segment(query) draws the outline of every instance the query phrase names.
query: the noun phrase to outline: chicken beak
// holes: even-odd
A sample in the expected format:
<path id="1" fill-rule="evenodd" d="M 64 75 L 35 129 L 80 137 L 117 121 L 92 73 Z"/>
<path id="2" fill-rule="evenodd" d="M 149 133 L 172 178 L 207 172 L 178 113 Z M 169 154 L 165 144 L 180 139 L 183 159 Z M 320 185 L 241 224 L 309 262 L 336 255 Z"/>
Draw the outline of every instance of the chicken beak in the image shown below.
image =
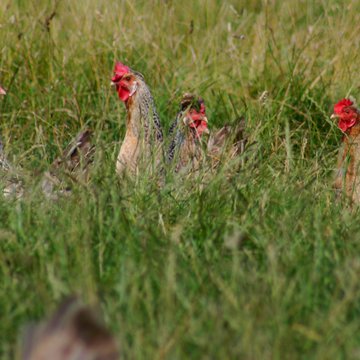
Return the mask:
<path id="1" fill-rule="evenodd" d="M 331 120 L 337 120 L 338 119 L 338 115 L 334 114 L 333 113 L 330 117 Z"/>
<path id="2" fill-rule="evenodd" d="M 187 116 L 186 115 L 183 119 L 183 121 L 184 125 L 188 126 L 191 122 L 192 120 Z"/>
<path id="3" fill-rule="evenodd" d="M 6 95 L 6 91 L 0 86 L 0 95 Z"/>
<path id="4" fill-rule="evenodd" d="M 203 131 L 203 133 L 208 134 L 210 134 L 210 130 L 206 127 Z M 206 116 L 204 116 L 202 120 L 206 122 L 208 125 L 208 120 Z"/>

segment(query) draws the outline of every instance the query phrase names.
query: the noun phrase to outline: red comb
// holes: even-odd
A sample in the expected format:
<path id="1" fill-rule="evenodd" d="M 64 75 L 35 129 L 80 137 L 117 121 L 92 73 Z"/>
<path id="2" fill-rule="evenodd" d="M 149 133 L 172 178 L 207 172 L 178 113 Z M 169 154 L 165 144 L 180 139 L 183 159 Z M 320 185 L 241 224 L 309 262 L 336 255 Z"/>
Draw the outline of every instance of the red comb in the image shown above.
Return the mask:
<path id="1" fill-rule="evenodd" d="M 114 70 L 114 74 L 121 77 L 125 75 L 126 73 L 130 72 L 130 68 L 129 67 L 125 65 L 120 62 L 116 62 Z"/>
<path id="2" fill-rule="evenodd" d="M 349 106 L 353 105 L 353 102 L 349 99 L 345 99 L 347 98 L 343 99 L 336 104 L 334 106 L 334 113 L 336 114 L 340 114 L 342 112 L 343 108 Z"/>

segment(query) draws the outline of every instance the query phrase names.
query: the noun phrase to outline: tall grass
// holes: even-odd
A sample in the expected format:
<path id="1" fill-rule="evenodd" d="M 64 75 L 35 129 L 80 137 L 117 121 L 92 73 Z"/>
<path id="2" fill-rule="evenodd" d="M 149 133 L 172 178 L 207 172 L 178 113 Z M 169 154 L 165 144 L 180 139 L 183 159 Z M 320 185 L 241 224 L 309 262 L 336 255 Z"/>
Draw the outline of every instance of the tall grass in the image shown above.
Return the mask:
<path id="1" fill-rule="evenodd" d="M 247 359 L 354 359 L 360 357 L 360 291 L 358 278 L 360 269 L 360 228 L 358 209 L 349 210 L 345 203 L 335 203 L 331 185 L 341 133 L 329 119 L 333 103 L 349 94 L 359 97 L 360 5 L 358 1 L 219 1 L 213 0 L 185 1 L 45 1 L 3 0 L 0 5 L 0 82 L 9 92 L 0 104 L 1 131 L 10 159 L 27 170 L 30 192 L 22 202 L 0 200 L 0 358 L 14 358 L 18 334 L 23 325 L 50 312 L 65 295 L 76 292 L 88 302 L 100 304 L 107 323 L 116 335 L 126 359 L 234 358 Z M 215 174 L 204 173 L 198 178 L 170 176 L 161 190 L 146 173 L 136 179 L 120 181 L 115 174 L 115 160 L 125 128 L 125 109 L 108 85 L 113 65 L 117 58 L 143 74 L 152 90 L 164 127 L 168 127 L 177 110 L 177 103 L 182 93 L 189 90 L 201 94 L 206 100 L 211 128 L 234 122 L 239 115 L 245 115 L 251 145 L 245 155 L 248 160 L 239 172 L 231 171 L 231 163 Z M 98 151 L 90 185 L 76 187 L 73 197 L 53 203 L 44 201 L 40 194 L 37 177 L 76 133 L 85 125 L 94 128 Z M 267 101 L 258 101 L 266 90 Z"/>

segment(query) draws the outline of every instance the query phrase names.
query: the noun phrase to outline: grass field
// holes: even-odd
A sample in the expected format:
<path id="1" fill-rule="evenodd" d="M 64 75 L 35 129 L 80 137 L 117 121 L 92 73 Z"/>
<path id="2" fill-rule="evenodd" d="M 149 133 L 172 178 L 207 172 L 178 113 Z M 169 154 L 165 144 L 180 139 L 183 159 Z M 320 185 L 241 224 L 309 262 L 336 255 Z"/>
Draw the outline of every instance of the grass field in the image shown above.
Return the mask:
<path id="1" fill-rule="evenodd" d="M 125 359 L 360 359 L 360 230 L 359 211 L 348 207 L 345 202 L 335 203 L 332 187 L 332 175 L 342 134 L 329 118 L 334 103 L 348 95 L 359 96 L 360 1 L 218 1 L 214 0 L 148 1 L 49 1 L 2 0 L 0 6 L 0 82 L 9 92 L 0 102 L 1 132 L 9 157 L 27 173 L 29 193 L 21 202 L 0 200 L 0 358 L 11 359 L 15 356 L 19 331 L 24 324 L 43 317 L 54 309 L 64 296 L 76 292 L 89 304 L 99 304 L 107 323 L 116 336 Z M 247 159 L 239 172 L 232 171 L 230 162 L 217 173 L 191 178 L 169 177 L 161 190 L 145 172 L 136 179 L 120 181 L 115 174 L 115 160 L 125 128 L 125 109 L 109 85 L 115 59 L 143 73 L 153 93 L 164 127 L 168 128 L 177 111 L 179 98 L 184 91 L 196 92 L 205 98 L 211 128 L 215 128 L 245 115 L 251 144 L 242 160 Z M 36 173 L 41 173 L 84 125 L 94 128 L 98 151 L 90 185 L 77 185 L 71 198 L 54 202 L 47 201 L 41 196 Z M 268 95 L 266 101 L 258 101 L 265 90 Z"/>

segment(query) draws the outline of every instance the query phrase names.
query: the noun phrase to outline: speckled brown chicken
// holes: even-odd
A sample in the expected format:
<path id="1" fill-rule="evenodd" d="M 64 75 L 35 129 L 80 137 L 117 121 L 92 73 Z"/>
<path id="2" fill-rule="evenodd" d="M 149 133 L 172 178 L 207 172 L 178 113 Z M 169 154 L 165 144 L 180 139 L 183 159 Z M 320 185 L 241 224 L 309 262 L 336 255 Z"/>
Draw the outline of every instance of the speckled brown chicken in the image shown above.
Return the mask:
<path id="1" fill-rule="evenodd" d="M 0 137 L 0 170 L 7 171 L 11 168 L 10 162 L 8 160 L 5 154 L 3 142 L 2 141 Z M 0 95 L 6 95 L 6 91 L 0 86 Z"/>
<path id="2" fill-rule="evenodd" d="M 120 100 L 124 102 L 127 111 L 126 126 L 126 133 L 117 158 L 116 171 L 120 175 L 126 170 L 133 174 L 138 173 L 139 162 L 143 161 L 144 166 L 159 162 L 162 154 L 162 149 L 163 135 L 159 117 L 157 113 L 154 101 L 150 91 L 142 75 L 119 62 L 117 62 L 115 66 L 112 82 L 115 86 Z"/>
<path id="3" fill-rule="evenodd" d="M 91 308 L 83 305 L 75 298 L 70 298 L 63 303 L 49 321 L 40 324 L 36 326 L 30 326 L 25 332 L 23 336 L 21 355 L 21 360 L 115 360 L 119 359 L 119 352 L 118 347 L 113 337 L 102 322 Z"/>
<path id="4" fill-rule="evenodd" d="M 219 130 L 217 130 L 214 134 L 210 134 L 207 146 L 207 153 L 210 159 L 212 168 L 214 168 L 218 166 L 222 160 L 229 160 L 243 153 L 245 149 L 247 142 L 247 137 L 245 133 L 245 119 L 242 117 L 236 120 L 236 125 L 226 125 Z"/>
<path id="5" fill-rule="evenodd" d="M 209 133 L 207 125 L 208 122 L 205 111 L 205 105 L 202 98 L 196 98 L 194 95 L 186 93 L 182 98 L 180 104 L 180 109 L 173 124 L 170 126 L 169 133 L 171 140 L 167 155 L 169 162 L 176 161 L 175 170 L 177 173 L 181 170 L 186 171 L 193 171 L 198 169 L 203 158 L 203 152 L 206 142 L 204 139 L 203 134 Z"/>
<path id="6" fill-rule="evenodd" d="M 338 120 L 338 126 L 344 134 L 338 160 L 335 182 L 334 186 L 339 197 L 344 192 L 352 202 L 358 204 L 360 203 L 360 112 L 351 99 L 343 99 L 334 106 L 334 112 L 331 118 Z"/>
<path id="7" fill-rule="evenodd" d="M 214 132 L 209 131 L 205 104 L 203 99 L 192 94 L 185 93 L 181 101 L 180 110 L 170 128 L 169 133 L 172 138 L 170 144 L 167 155 L 170 162 L 176 161 L 175 171 L 179 171 L 181 169 L 196 170 L 206 157 L 212 169 L 217 167 L 223 157 L 228 160 L 243 152 L 246 144 L 245 129 L 245 123 L 244 119 L 240 119 L 236 127 L 227 125 L 220 129 Z"/>
<path id="8" fill-rule="evenodd" d="M 8 159 L 5 153 L 3 142 L 0 137 L 0 179 L 3 186 L 2 190 L 4 197 L 9 198 L 13 198 L 17 199 L 22 197 L 24 193 L 24 184 L 19 172 L 19 169 L 15 169 L 14 167 Z M 6 91 L 0 86 L 0 95 L 6 95 Z"/>
<path id="9" fill-rule="evenodd" d="M 60 157 L 56 158 L 50 167 L 50 169 L 44 174 L 41 186 L 44 194 L 50 198 L 57 198 L 59 194 L 66 195 L 71 193 L 71 188 L 70 184 L 73 182 L 78 182 L 83 183 L 88 181 L 89 173 L 89 166 L 93 161 L 95 149 L 91 142 L 92 131 L 88 130 L 85 130 L 80 132 L 74 140 L 67 147 Z"/>
<path id="10" fill-rule="evenodd" d="M 87 181 L 89 166 L 93 159 L 94 151 L 94 147 L 91 143 L 91 130 L 86 130 L 79 133 L 76 138 L 72 141 L 63 153 L 51 165 L 49 170 L 45 173 L 41 182 L 41 186 L 44 194 L 50 198 L 56 199 L 59 194 L 68 194 L 71 192 L 70 181 L 82 182 Z M 5 153 L 3 144 L 0 138 L 0 178 L 4 184 L 3 193 L 5 197 L 19 198 L 24 195 L 24 183 L 22 178 L 20 169 L 15 169 L 8 160 Z M 5 95 L 6 91 L 0 86 L 0 95 Z"/>
<path id="11" fill-rule="evenodd" d="M 7 158 L 4 150 L 4 146 L 2 141 L 0 137 L 0 170 L 5 171 L 5 172 L 9 171 L 11 167 L 10 163 Z M 6 95 L 6 91 L 0 86 L 0 95 Z"/>

